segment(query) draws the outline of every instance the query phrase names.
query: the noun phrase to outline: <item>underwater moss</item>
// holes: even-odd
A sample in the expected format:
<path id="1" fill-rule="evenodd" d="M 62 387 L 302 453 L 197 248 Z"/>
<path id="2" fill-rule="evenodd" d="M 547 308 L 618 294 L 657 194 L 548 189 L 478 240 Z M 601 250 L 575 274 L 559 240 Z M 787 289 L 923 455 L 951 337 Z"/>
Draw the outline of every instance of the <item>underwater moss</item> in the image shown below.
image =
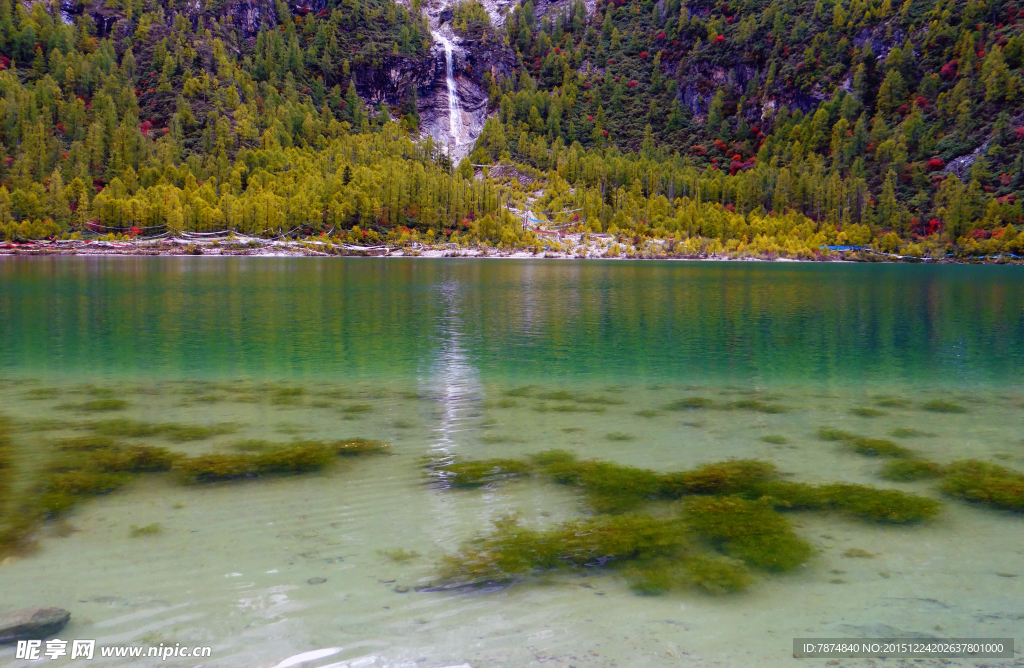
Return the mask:
<path id="1" fill-rule="evenodd" d="M 335 454 L 342 456 L 356 456 L 368 454 L 385 454 L 391 451 L 391 444 L 384 441 L 357 437 L 330 442 L 328 446 L 334 450 Z"/>
<path id="2" fill-rule="evenodd" d="M 59 407 L 62 408 L 85 412 L 101 412 L 122 410 L 128 407 L 128 402 L 120 399 L 106 398 L 108 399 L 96 399 L 84 402 L 80 404 L 66 404 Z"/>
<path id="3" fill-rule="evenodd" d="M 966 408 L 958 404 L 943 400 L 932 400 L 922 404 L 922 408 L 931 412 L 952 413 L 962 413 L 966 412 Z"/>
<path id="4" fill-rule="evenodd" d="M 568 391 L 558 391 L 550 392 L 538 395 L 536 398 L 554 401 L 573 401 L 577 400 L 576 395 Z"/>
<path id="5" fill-rule="evenodd" d="M 775 467 L 771 463 L 754 460 L 732 460 L 707 464 L 692 470 L 670 473 L 660 476 L 660 497 L 675 499 L 687 495 L 727 495 L 739 493 L 748 490 L 756 484 L 768 478 L 775 472 Z"/>
<path id="6" fill-rule="evenodd" d="M 671 403 L 665 406 L 666 410 L 680 411 L 681 410 L 692 410 L 712 407 L 713 403 L 712 400 L 702 397 L 688 397 Z"/>
<path id="7" fill-rule="evenodd" d="M 780 405 L 767 403 L 759 400 L 749 399 L 745 399 L 728 403 L 724 407 L 729 410 L 746 410 L 770 414 L 787 413 L 789 409 Z"/>
<path id="8" fill-rule="evenodd" d="M 890 431 L 888 435 L 899 438 L 912 438 L 917 437 L 934 436 L 932 434 L 912 428 L 898 428 Z"/>
<path id="9" fill-rule="evenodd" d="M 223 455 L 213 454 L 180 460 L 174 465 L 173 470 L 183 482 L 191 484 L 198 483 L 238 479 L 256 476 L 254 461 L 255 455 Z"/>
<path id="10" fill-rule="evenodd" d="M 415 551 L 409 551 L 400 548 L 396 549 L 379 550 L 379 554 L 386 557 L 391 560 L 400 563 L 418 558 L 421 555 Z"/>
<path id="11" fill-rule="evenodd" d="M 440 474 L 447 485 L 454 487 L 463 487 L 467 488 L 478 487 L 501 480 L 528 475 L 532 468 L 528 463 L 512 459 L 488 459 L 484 460 L 469 460 L 457 462 L 446 463 L 440 466 L 435 466 L 431 469 Z"/>
<path id="12" fill-rule="evenodd" d="M 873 487 L 844 483 L 834 483 L 822 485 L 785 481 L 769 480 L 755 486 L 747 496 L 760 497 L 776 508 L 819 510 L 837 510 L 872 521 L 886 523 L 905 523 L 921 521 L 934 517 L 941 509 L 942 504 L 934 500 L 905 493 L 897 490 L 879 489 Z"/>
<path id="13" fill-rule="evenodd" d="M 899 407 L 904 407 L 911 404 L 908 400 L 897 397 L 882 395 L 877 395 L 872 398 L 875 404 L 884 407 L 890 407 L 894 408 Z"/>
<path id="14" fill-rule="evenodd" d="M 842 556 L 846 558 L 873 558 L 875 555 L 872 553 L 867 551 L 860 548 L 849 548 L 843 552 Z"/>
<path id="15" fill-rule="evenodd" d="M 994 507 L 1024 512 L 1024 474 L 1006 468 L 995 464 L 973 460 L 963 460 L 952 463 L 945 468 L 946 476 L 939 488 L 945 493 L 965 500 L 987 504 Z"/>
<path id="16" fill-rule="evenodd" d="M 163 532 L 162 526 L 158 523 L 154 523 L 140 527 L 135 525 L 130 525 L 129 537 L 134 538 L 156 535 Z"/>
<path id="17" fill-rule="evenodd" d="M 57 398 L 61 393 L 60 388 L 36 388 L 25 393 L 24 398 L 30 400 L 47 400 Z"/>
<path id="18" fill-rule="evenodd" d="M 893 459 L 885 463 L 879 474 L 881 478 L 894 481 L 913 481 L 939 477 L 944 474 L 942 467 L 936 463 L 918 459 Z"/>
<path id="19" fill-rule="evenodd" d="M 599 512 L 614 513 L 623 512 L 657 496 L 661 485 L 659 476 L 652 471 L 595 460 L 582 461 L 563 451 L 548 451 L 533 459 L 557 483 L 582 487 L 591 506 Z"/>
<path id="20" fill-rule="evenodd" d="M 190 484 L 256 477 L 263 475 L 293 474 L 319 470 L 329 463 L 335 454 L 332 449 L 318 442 L 302 444 L 258 454 L 215 454 L 178 460 L 173 464 L 173 469 L 181 481 Z"/>
<path id="21" fill-rule="evenodd" d="M 497 582 L 506 582 L 535 570 L 572 569 L 623 566 L 660 558 L 677 557 L 684 554 L 689 540 L 685 525 L 675 520 L 663 520 L 641 515 L 624 515 L 569 522 L 549 531 L 536 531 L 523 527 L 513 518 L 503 518 L 495 522 L 495 532 L 467 543 L 457 555 L 446 556 L 441 565 L 442 577 L 448 582 L 478 585 Z"/>
<path id="22" fill-rule="evenodd" d="M 856 439 L 857 436 L 849 432 L 832 428 L 823 427 L 818 430 L 818 436 L 824 440 L 829 441 L 848 441 Z"/>
<path id="23" fill-rule="evenodd" d="M 856 453 L 870 456 L 897 457 L 912 458 L 914 453 L 888 440 L 860 437 L 848 432 L 836 429 L 823 427 L 818 432 L 819 437 L 825 440 L 835 442 L 842 442 Z"/>
<path id="24" fill-rule="evenodd" d="M 130 474 L 118 472 L 117 473 L 78 470 L 51 474 L 44 478 L 41 491 L 33 500 L 33 505 L 48 516 L 56 516 L 79 504 L 87 497 L 107 494 L 128 484 L 132 478 Z"/>
<path id="25" fill-rule="evenodd" d="M 362 414 L 372 412 L 375 408 L 369 404 L 352 404 L 342 408 L 342 413 L 352 415 Z"/>
<path id="26" fill-rule="evenodd" d="M 768 443 L 775 444 L 779 444 L 779 445 L 788 443 L 790 441 L 785 436 L 776 434 L 770 434 L 768 435 L 761 436 L 759 440 Z"/>
<path id="27" fill-rule="evenodd" d="M 882 439 L 860 438 L 855 438 L 845 442 L 854 451 L 859 454 L 870 456 L 892 457 L 903 458 L 912 457 L 914 453 L 890 441 Z"/>
<path id="28" fill-rule="evenodd" d="M 531 385 L 527 386 L 523 386 L 516 388 L 512 388 L 504 391 L 503 394 L 510 397 L 529 397 L 534 389 L 534 386 Z"/>
<path id="29" fill-rule="evenodd" d="M 605 439 L 613 441 L 630 441 L 635 440 L 635 436 L 627 433 L 621 432 L 610 432 L 605 435 Z"/>
<path id="30" fill-rule="evenodd" d="M 888 414 L 883 411 L 868 407 L 856 407 L 849 410 L 849 413 L 861 417 L 872 418 L 886 415 Z"/>
<path id="31" fill-rule="evenodd" d="M 650 409 L 644 409 L 633 413 L 639 417 L 648 418 L 653 418 L 662 414 L 659 411 Z"/>
<path id="32" fill-rule="evenodd" d="M 772 571 L 784 571 L 793 569 L 805 562 L 812 556 L 814 551 L 808 543 L 795 534 L 785 518 L 774 510 L 769 503 L 761 501 L 749 501 L 736 497 L 695 497 L 684 501 L 685 521 L 692 530 L 710 540 L 731 556 L 740 559 L 750 565 Z"/>
<path id="33" fill-rule="evenodd" d="M 713 594 L 725 594 L 745 590 L 753 581 L 750 572 L 742 561 L 722 556 L 718 557 L 709 557 L 697 555 L 686 560 L 685 565 L 687 582 Z"/>
<path id="34" fill-rule="evenodd" d="M 319 442 L 301 442 L 288 448 L 256 455 L 251 459 L 256 475 L 275 474 L 288 474 L 308 472 L 321 469 L 329 463 L 337 452 L 336 448 L 326 446 Z"/>
<path id="35" fill-rule="evenodd" d="M 214 436 L 233 433 L 238 430 L 238 425 L 231 423 L 223 423 L 212 425 L 192 425 L 176 423 L 148 423 L 125 419 L 112 419 L 103 421 L 91 422 L 85 426 L 96 433 L 112 436 L 133 437 L 143 437 L 162 436 L 173 442 L 188 442 L 208 439 Z"/>

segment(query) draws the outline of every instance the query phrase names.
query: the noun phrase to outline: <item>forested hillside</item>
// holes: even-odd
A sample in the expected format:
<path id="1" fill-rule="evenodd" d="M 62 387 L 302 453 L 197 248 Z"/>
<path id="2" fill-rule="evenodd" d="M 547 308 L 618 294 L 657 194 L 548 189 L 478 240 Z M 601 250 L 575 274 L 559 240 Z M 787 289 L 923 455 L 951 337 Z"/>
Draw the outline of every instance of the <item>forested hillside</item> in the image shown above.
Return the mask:
<path id="1" fill-rule="evenodd" d="M 547 6 L 543 17 L 530 1 L 495 21 L 480 4 L 464 2 L 441 14 L 468 53 L 490 47 L 514 53 L 516 67 L 506 76 L 466 66 L 460 77 L 474 77 L 489 94 L 490 115 L 470 157 L 453 170 L 443 148 L 420 136 L 424 68 L 444 68 L 418 0 L 406 7 L 387 0 L 351 0 L 255 7 L 211 0 L 202 8 L 142 0 L 28 5 L 0 0 L 0 226 L 9 239 L 114 231 L 143 235 L 163 231 L 232 229 L 252 234 L 329 233 L 351 241 L 449 237 L 508 246 L 539 243 L 521 230 L 504 205 L 527 202 L 520 181 L 493 180 L 473 166 L 516 162 L 541 191 L 532 211 L 572 212 L 552 219 L 636 243 L 655 236 L 677 252 L 813 256 L 824 245 L 870 245 L 886 251 L 938 257 L 1018 252 L 1024 177 L 1024 10 L 1009 0 L 906 0 L 771 1 L 615 0 Z"/>

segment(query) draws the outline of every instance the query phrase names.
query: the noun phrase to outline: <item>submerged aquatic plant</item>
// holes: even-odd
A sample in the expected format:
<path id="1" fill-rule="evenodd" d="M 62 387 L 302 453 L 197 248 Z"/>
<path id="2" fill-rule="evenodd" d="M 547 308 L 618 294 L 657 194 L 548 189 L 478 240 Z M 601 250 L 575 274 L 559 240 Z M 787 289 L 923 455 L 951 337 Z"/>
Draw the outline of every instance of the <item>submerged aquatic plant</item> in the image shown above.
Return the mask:
<path id="1" fill-rule="evenodd" d="M 840 442 L 859 454 L 870 456 L 895 457 L 913 457 L 914 453 L 888 440 L 860 437 L 852 433 L 832 428 L 822 427 L 818 432 L 819 437 L 827 441 Z"/>
<path id="2" fill-rule="evenodd" d="M 32 400 L 47 400 L 57 398 L 61 393 L 60 388 L 47 387 L 49 388 L 36 388 L 28 391 L 24 396 L 25 399 Z"/>
<path id="3" fill-rule="evenodd" d="M 890 431 L 888 435 L 898 438 L 911 438 L 918 437 L 933 436 L 933 434 L 912 428 L 897 428 Z"/>
<path id="4" fill-rule="evenodd" d="M 495 522 L 495 532 L 467 543 L 458 554 L 445 557 L 441 565 L 442 577 L 449 582 L 477 585 L 499 582 L 504 583 L 535 570 L 576 569 L 583 567 L 610 567 L 684 555 L 690 542 L 686 526 L 677 520 L 666 520 L 640 515 L 623 515 L 568 522 L 550 531 L 537 531 L 521 526 L 515 518 L 505 517 Z"/>
<path id="5" fill-rule="evenodd" d="M 913 481 L 939 477 L 944 475 L 944 470 L 939 464 L 919 459 L 893 459 L 885 463 L 879 474 L 883 479 L 895 481 Z"/>
<path id="6" fill-rule="evenodd" d="M 331 449 L 320 443 L 300 443 L 299 445 L 257 454 L 214 454 L 179 460 L 174 464 L 173 469 L 181 481 L 190 484 L 257 477 L 264 475 L 273 475 L 303 473 L 321 469 L 331 461 L 335 454 Z"/>
<path id="7" fill-rule="evenodd" d="M 407 551 L 398 547 L 397 549 L 392 549 L 380 550 L 379 553 L 391 560 L 400 563 L 418 558 L 421 555 L 415 551 Z"/>
<path id="8" fill-rule="evenodd" d="M 729 410 L 747 410 L 769 414 L 776 414 L 789 412 L 789 408 L 776 404 L 771 404 L 763 401 L 752 399 L 743 399 L 726 404 L 725 408 Z"/>
<path id="9" fill-rule="evenodd" d="M 873 487 L 846 483 L 835 483 L 820 485 L 787 481 L 769 480 L 757 485 L 749 496 L 762 498 L 777 508 L 816 510 L 837 510 L 872 521 L 886 523 L 905 523 L 921 521 L 934 517 L 941 510 L 942 504 L 932 499 L 908 494 L 898 490 L 878 489 Z"/>
<path id="10" fill-rule="evenodd" d="M 163 530 L 162 526 L 158 523 L 153 523 L 148 525 L 142 526 L 130 525 L 129 537 L 135 538 L 160 534 Z"/>
<path id="11" fill-rule="evenodd" d="M 73 410 L 83 412 L 101 412 L 122 410 L 128 407 L 128 403 L 126 400 L 110 398 L 105 398 L 101 399 L 95 399 L 84 402 L 80 404 L 63 404 L 58 408 Z"/>
<path id="12" fill-rule="evenodd" d="M 771 463 L 754 460 L 731 460 L 723 462 L 705 464 L 693 470 L 665 474 L 661 476 L 660 495 L 665 498 L 675 499 L 687 495 L 728 495 L 740 493 L 749 490 L 756 484 L 768 478 L 775 473 L 775 466 Z"/>
<path id="13" fill-rule="evenodd" d="M 986 504 L 994 507 L 1024 512 L 1024 474 L 995 464 L 973 460 L 963 460 L 952 463 L 945 468 L 946 476 L 939 487 L 944 493 L 967 500 Z"/>
<path id="14" fill-rule="evenodd" d="M 671 410 L 675 411 L 684 410 L 690 410 L 708 408 L 713 405 L 713 401 L 707 398 L 693 396 L 695 397 L 689 397 L 675 401 L 665 406 L 665 410 Z"/>
<path id="15" fill-rule="evenodd" d="M 173 442 L 188 442 L 208 439 L 214 436 L 233 433 L 239 429 L 235 423 L 223 423 L 211 425 L 194 425 L 175 423 L 148 423 L 122 418 L 88 423 L 86 427 L 96 433 L 112 436 L 133 437 L 143 437 L 162 436 Z"/>
<path id="16" fill-rule="evenodd" d="M 344 439 L 327 443 L 333 449 L 336 454 L 342 456 L 356 456 L 368 454 L 384 454 L 391 451 L 391 444 L 385 441 L 356 437 L 354 438 Z"/>
<path id="17" fill-rule="evenodd" d="M 910 402 L 907 400 L 902 398 L 885 395 L 877 395 L 873 397 L 873 399 L 876 405 L 893 408 L 909 406 Z"/>
<path id="18" fill-rule="evenodd" d="M 462 487 L 469 488 L 478 487 L 501 480 L 529 475 L 532 469 L 528 463 L 512 459 L 488 459 L 460 461 L 433 464 L 429 467 L 444 480 L 445 484 L 454 487 Z"/>
<path id="19" fill-rule="evenodd" d="M 760 436 L 760 440 L 767 443 L 776 444 L 783 444 L 788 443 L 789 439 L 782 435 L 776 434 L 769 434 L 769 435 Z"/>
<path id="20" fill-rule="evenodd" d="M 557 483 L 582 487 L 589 502 L 596 511 L 614 513 L 623 512 L 657 496 L 661 485 L 659 476 L 652 471 L 595 460 L 578 460 L 570 452 L 551 450 L 534 457 L 534 462 Z"/>
<path id="21" fill-rule="evenodd" d="M 688 526 L 695 532 L 719 545 L 728 555 L 738 558 L 750 565 L 773 571 L 783 571 L 790 570 L 807 561 L 813 554 L 813 548 L 805 541 L 796 535 L 785 518 L 774 510 L 770 504 L 764 501 L 749 501 L 736 497 L 695 497 L 684 501 L 685 517 Z"/>
<path id="22" fill-rule="evenodd" d="M 635 440 L 636 437 L 630 434 L 623 432 L 610 432 L 605 435 L 606 439 L 613 441 L 630 441 Z"/>
<path id="23" fill-rule="evenodd" d="M 850 413 L 857 416 L 862 417 L 872 418 L 887 415 L 884 411 L 868 407 L 856 407 L 849 410 Z"/>
<path id="24" fill-rule="evenodd" d="M 953 402 L 942 400 L 932 400 L 922 404 L 922 408 L 931 412 L 952 413 L 966 413 L 966 408 L 959 404 Z"/>

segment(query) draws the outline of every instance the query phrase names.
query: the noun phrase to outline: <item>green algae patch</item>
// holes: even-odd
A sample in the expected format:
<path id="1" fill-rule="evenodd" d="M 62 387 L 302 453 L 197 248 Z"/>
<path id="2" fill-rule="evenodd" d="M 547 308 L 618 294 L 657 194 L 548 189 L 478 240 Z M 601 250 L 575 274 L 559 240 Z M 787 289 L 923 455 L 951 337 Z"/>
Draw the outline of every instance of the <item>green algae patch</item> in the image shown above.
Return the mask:
<path id="1" fill-rule="evenodd" d="M 943 400 L 932 400 L 922 404 L 922 408 L 927 411 L 945 413 L 964 413 L 968 411 L 964 406 L 951 402 Z"/>
<path id="2" fill-rule="evenodd" d="M 754 493 L 775 507 L 799 510 L 836 510 L 871 521 L 882 523 L 910 523 L 931 519 L 941 510 L 942 504 L 935 500 L 906 493 L 898 490 L 878 489 L 873 487 L 846 483 L 835 483 L 820 485 L 785 481 L 771 480 L 758 485 Z"/>
<path id="3" fill-rule="evenodd" d="M 528 463 L 512 459 L 488 459 L 484 460 L 471 460 L 448 463 L 432 467 L 435 472 L 442 476 L 445 483 L 453 487 L 473 488 L 499 481 L 529 475 L 533 468 Z"/>
<path id="4" fill-rule="evenodd" d="M 39 400 L 49 400 L 57 398 L 61 395 L 60 388 L 38 388 L 30 390 L 24 394 L 24 398 L 28 400 L 38 401 Z"/>
<path id="5" fill-rule="evenodd" d="M 675 499 L 687 495 L 730 495 L 749 490 L 756 484 L 768 478 L 775 473 L 775 466 L 771 463 L 754 460 L 732 460 L 723 462 L 707 464 L 692 470 L 665 474 L 661 476 L 660 497 Z"/>
<path id="6" fill-rule="evenodd" d="M 696 396 L 680 399 L 665 406 L 665 410 L 679 411 L 684 410 L 693 410 L 713 407 L 714 403 L 711 399 Z"/>
<path id="7" fill-rule="evenodd" d="M 728 555 L 739 559 L 752 566 L 775 572 L 791 570 L 806 562 L 814 553 L 812 546 L 795 534 L 787 520 L 766 501 L 750 501 L 737 497 L 696 497 L 684 501 L 685 521 L 693 531 L 711 541 Z"/>
<path id="8" fill-rule="evenodd" d="M 879 406 L 894 408 L 905 407 L 909 406 L 911 402 L 903 398 L 884 395 L 877 395 L 873 397 L 874 403 Z"/>
<path id="9" fill-rule="evenodd" d="M 849 410 L 849 413 L 860 417 L 873 418 L 887 415 L 886 412 L 874 408 L 866 407 L 856 407 Z"/>
<path id="10" fill-rule="evenodd" d="M 342 413 L 350 415 L 356 415 L 374 412 L 374 407 L 369 404 L 352 404 L 342 408 Z"/>
<path id="11" fill-rule="evenodd" d="M 181 481 L 187 484 L 192 484 L 249 478 L 271 475 L 299 474 L 320 470 L 333 460 L 336 453 L 329 447 L 319 442 L 304 443 L 290 447 L 258 454 L 215 454 L 179 460 L 173 465 L 173 470 Z"/>
<path id="12" fill-rule="evenodd" d="M 441 565 L 442 578 L 448 582 L 469 585 L 510 582 L 516 578 L 536 571 L 619 567 L 640 564 L 661 558 L 677 558 L 685 556 L 690 540 L 686 526 L 677 520 L 663 520 L 641 515 L 620 515 L 568 522 L 548 531 L 537 531 L 521 526 L 515 518 L 503 518 L 495 522 L 495 532 L 466 543 L 458 554 L 445 557 Z"/>
<path id="13" fill-rule="evenodd" d="M 40 493 L 33 500 L 35 508 L 50 517 L 58 516 L 90 497 L 108 494 L 127 485 L 132 479 L 131 474 L 116 472 L 84 471 L 70 471 L 51 474 L 45 477 Z"/>
<path id="14" fill-rule="evenodd" d="M 769 434 L 760 437 L 759 440 L 766 443 L 775 444 L 779 445 L 788 443 L 789 439 L 782 435 L 776 434 Z"/>
<path id="15" fill-rule="evenodd" d="M 927 437 L 934 436 L 934 434 L 913 428 L 897 428 L 890 431 L 889 435 L 896 438 L 908 438 Z"/>
<path id="16" fill-rule="evenodd" d="M 415 551 L 407 551 L 401 548 L 394 549 L 379 550 L 378 553 L 395 562 L 406 562 L 420 557 L 419 553 Z"/>
<path id="17" fill-rule="evenodd" d="M 105 412 L 123 410 L 129 405 L 126 400 L 111 398 L 104 398 L 91 400 L 78 404 L 66 404 L 59 406 L 59 408 L 83 412 Z"/>
<path id="18" fill-rule="evenodd" d="M 163 533 L 163 527 L 158 523 L 154 523 L 143 526 L 130 525 L 129 536 L 131 538 L 136 538 L 157 535 Z"/>
<path id="19" fill-rule="evenodd" d="M 944 470 L 939 464 L 921 459 L 893 459 L 886 462 L 879 474 L 882 479 L 905 482 L 936 478 L 944 475 Z"/>
<path id="20" fill-rule="evenodd" d="M 582 487 L 591 506 L 599 512 L 612 513 L 622 513 L 657 497 L 661 486 L 660 478 L 654 471 L 595 460 L 577 460 L 572 454 L 561 451 L 548 451 L 533 459 L 556 483 Z"/>
<path id="21" fill-rule="evenodd" d="M 657 417 L 661 415 L 660 411 L 655 410 L 651 409 L 642 409 L 634 413 L 636 416 L 646 418 L 652 418 Z"/>
<path id="22" fill-rule="evenodd" d="M 962 460 L 945 467 L 946 476 L 940 486 L 941 491 L 952 496 L 970 501 L 982 503 L 998 508 L 1020 511 L 1024 511 L 1024 474 L 995 464 L 973 460 Z"/>
<path id="23" fill-rule="evenodd" d="M 910 458 L 914 457 L 914 453 L 888 440 L 861 437 L 846 431 L 824 427 L 818 430 L 819 437 L 829 442 L 841 442 L 856 453 L 868 456 L 879 457 L 887 457 Z"/>
<path id="24" fill-rule="evenodd" d="M 88 429 L 96 433 L 110 436 L 133 437 L 142 438 L 160 436 L 174 442 L 186 442 L 206 440 L 215 436 L 233 433 L 238 430 L 238 426 L 232 423 L 224 423 L 212 425 L 194 425 L 175 423 L 149 423 L 126 419 L 113 419 L 93 422 L 86 425 Z"/>
<path id="25" fill-rule="evenodd" d="M 824 440 L 833 442 L 840 441 L 848 441 L 858 438 L 855 434 L 834 428 L 822 427 L 817 432 L 819 437 Z"/>
<path id="26" fill-rule="evenodd" d="M 724 406 L 728 410 L 745 410 L 769 414 L 777 414 L 790 412 L 787 407 L 758 400 L 752 399 L 745 399 L 728 403 Z"/>
<path id="27" fill-rule="evenodd" d="M 612 441 L 630 441 L 635 440 L 636 437 L 634 435 L 623 432 L 610 432 L 605 435 L 605 439 Z"/>
<path id="28" fill-rule="evenodd" d="M 914 453 L 890 441 L 883 439 L 861 438 L 856 438 L 845 443 L 854 451 L 859 454 L 875 457 L 894 457 L 899 458 L 912 457 Z"/>
<path id="29" fill-rule="evenodd" d="M 385 454 L 391 452 L 391 443 L 384 441 L 357 437 L 355 438 L 344 439 L 328 443 L 329 447 L 333 449 L 335 453 L 340 456 L 358 456 L 370 454 Z"/>

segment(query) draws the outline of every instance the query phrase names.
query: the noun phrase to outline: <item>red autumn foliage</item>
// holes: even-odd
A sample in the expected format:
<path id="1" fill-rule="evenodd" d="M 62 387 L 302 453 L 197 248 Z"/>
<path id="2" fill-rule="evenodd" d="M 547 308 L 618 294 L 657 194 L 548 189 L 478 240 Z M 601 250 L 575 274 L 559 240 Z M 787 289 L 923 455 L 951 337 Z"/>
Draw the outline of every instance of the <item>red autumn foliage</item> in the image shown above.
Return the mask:
<path id="1" fill-rule="evenodd" d="M 922 96 L 918 96 L 915 100 L 915 104 L 919 107 L 923 109 L 927 107 L 929 103 L 927 99 Z"/>
<path id="2" fill-rule="evenodd" d="M 587 120 L 592 122 L 594 120 L 593 116 L 589 115 L 587 116 Z"/>
<path id="3" fill-rule="evenodd" d="M 716 139 L 712 142 L 715 148 L 721 151 L 726 151 L 728 147 L 726 143 L 720 139 Z"/>
<path id="4" fill-rule="evenodd" d="M 940 68 L 940 75 L 947 80 L 955 77 L 958 72 L 958 60 L 951 60 Z"/>
<path id="5" fill-rule="evenodd" d="M 717 35 L 715 38 L 715 43 L 719 43 L 724 42 L 725 38 L 723 35 Z"/>
<path id="6" fill-rule="evenodd" d="M 140 129 L 143 134 L 148 136 L 148 132 L 152 129 L 152 125 L 151 121 L 147 120 L 140 124 Z"/>
<path id="7" fill-rule="evenodd" d="M 696 155 L 703 156 L 707 154 L 707 149 L 703 146 L 698 144 L 690 147 L 690 152 Z"/>
<path id="8" fill-rule="evenodd" d="M 628 82 L 627 87 L 631 89 L 637 86 L 638 82 L 634 80 L 632 80 Z"/>
<path id="9" fill-rule="evenodd" d="M 985 230 L 976 228 L 970 232 L 970 237 L 974 239 L 986 239 L 991 236 L 989 232 Z"/>
<path id="10" fill-rule="evenodd" d="M 666 34 L 663 30 L 656 35 L 656 38 L 660 40 L 666 38 Z"/>
<path id="11" fill-rule="evenodd" d="M 642 60 L 646 59 L 648 56 L 648 52 L 646 51 L 644 51 L 640 53 L 638 57 Z"/>
<path id="12" fill-rule="evenodd" d="M 1017 127 L 1015 130 L 1015 137 L 1018 139 L 1024 139 L 1024 126 L 1020 126 L 1022 127 Z"/>
<path id="13" fill-rule="evenodd" d="M 941 169 L 945 167 L 945 163 L 939 158 L 931 158 L 926 165 L 926 169 L 929 171 L 936 171 Z"/>

